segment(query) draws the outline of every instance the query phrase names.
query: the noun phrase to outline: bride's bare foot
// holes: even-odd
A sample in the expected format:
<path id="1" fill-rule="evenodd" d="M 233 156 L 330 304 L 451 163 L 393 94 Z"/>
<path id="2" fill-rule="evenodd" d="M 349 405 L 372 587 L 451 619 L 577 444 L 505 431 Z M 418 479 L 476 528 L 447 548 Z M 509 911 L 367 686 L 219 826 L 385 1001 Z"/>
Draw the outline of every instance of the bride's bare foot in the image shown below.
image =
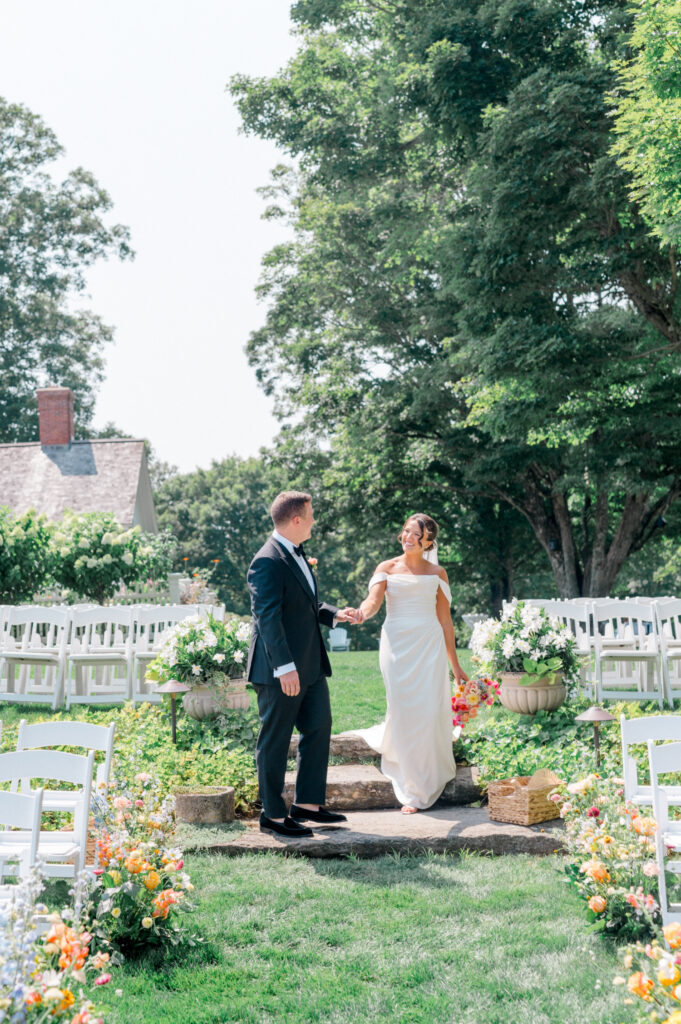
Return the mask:
<path id="1" fill-rule="evenodd" d="M 404 805 L 401 809 L 401 813 L 406 814 L 412 814 L 417 813 L 418 809 L 410 805 Z"/>

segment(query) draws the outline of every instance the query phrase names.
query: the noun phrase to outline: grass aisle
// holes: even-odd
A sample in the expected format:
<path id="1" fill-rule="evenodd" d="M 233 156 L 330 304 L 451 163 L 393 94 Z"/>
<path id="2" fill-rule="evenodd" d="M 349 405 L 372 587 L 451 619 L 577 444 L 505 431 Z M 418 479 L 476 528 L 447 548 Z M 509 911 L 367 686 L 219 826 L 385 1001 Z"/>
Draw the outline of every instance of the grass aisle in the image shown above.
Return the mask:
<path id="1" fill-rule="evenodd" d="M 624 1018 L 620 995 L 610 982 L 617 969 L 614 951 L 603 939 L 585 934 L 583 908 L 564 881 L 559 859 L 458 857 L 384 858 L 373 861 L 311 861 L 270 855 L 229 859 L 201 855 L 187 859 L 200 899 L 194 923 L 213 945 L 214 960 L 194 953 L 160 970 L 130 966 L 115 970 L 111 984 L 95 994 L 108 1005 L 111 1024 L 269 1024 L 370 1024 L 542 1024 L 587 1021 L 591 1024 L 616 1024 Z"/>

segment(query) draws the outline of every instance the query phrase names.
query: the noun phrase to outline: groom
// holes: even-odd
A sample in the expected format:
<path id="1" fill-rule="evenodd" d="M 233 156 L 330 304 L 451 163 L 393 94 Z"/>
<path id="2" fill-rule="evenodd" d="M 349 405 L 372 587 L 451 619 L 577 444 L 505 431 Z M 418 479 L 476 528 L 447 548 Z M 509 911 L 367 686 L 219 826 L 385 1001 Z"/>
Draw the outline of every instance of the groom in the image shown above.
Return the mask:
<path id="1" fill-rule="evenodd" d="M 319 627 L 344 621 L 357 622 L 355 609 L 339 609 L 319 601 L 316 580 L 301 545 L 310 538 L 314 521 L 311 494 L 289 491 L 277 495 L 270 509 L 275 531 L 253 559 L 247 577 L 251 597 L 253 628 L 246 675 L 256 690 L 261 727 L 255 751 L 262 808 L 259 829 L 291 837 L 312 836 L 312 830 L 301 821 L 329 824 L 347 820 L 344 815 L 327 810 L 324 805 L 331 725 L 331 708 L 326 678 L 332 672 Z M 288 813 L 283 797 L 287 756 L 294 725 L 300 731 L 295 799 Z"/>

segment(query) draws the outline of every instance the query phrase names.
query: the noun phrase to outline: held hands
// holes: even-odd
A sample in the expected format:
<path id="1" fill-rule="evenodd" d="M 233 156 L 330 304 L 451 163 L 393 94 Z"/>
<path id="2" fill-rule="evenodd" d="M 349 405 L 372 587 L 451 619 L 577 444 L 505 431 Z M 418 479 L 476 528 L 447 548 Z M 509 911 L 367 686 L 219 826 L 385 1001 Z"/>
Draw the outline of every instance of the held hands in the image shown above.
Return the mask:
<path id="1" fill-rule="evenodd" d="M 364 616 L 361 610 L 350 607 L 346 607 L 346 608 L 339 610 L 336 615 L 336 622 L 348 622 L 349 624 L 356 625 L 361 624 L 364 620 Z"/>

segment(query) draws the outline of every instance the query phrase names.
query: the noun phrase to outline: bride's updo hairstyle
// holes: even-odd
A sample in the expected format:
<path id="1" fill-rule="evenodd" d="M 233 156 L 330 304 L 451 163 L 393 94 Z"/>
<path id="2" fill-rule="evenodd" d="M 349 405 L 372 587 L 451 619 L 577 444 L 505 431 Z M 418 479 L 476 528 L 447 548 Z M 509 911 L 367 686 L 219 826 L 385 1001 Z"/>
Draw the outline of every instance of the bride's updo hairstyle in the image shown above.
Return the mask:
<path id="1" fill-rule="evenodd" d="M 409 522 L 416 522 L 420 529 L 420 539 L 427 541 L 425 550 L 432 548 L 436 540 L 439 530 L 438 525 L 434 519 L 428 515 L 423 513 L 417 513 L 408 517 L 398 535 L 397 540 L 401 541 L 403 532 Z"/>

